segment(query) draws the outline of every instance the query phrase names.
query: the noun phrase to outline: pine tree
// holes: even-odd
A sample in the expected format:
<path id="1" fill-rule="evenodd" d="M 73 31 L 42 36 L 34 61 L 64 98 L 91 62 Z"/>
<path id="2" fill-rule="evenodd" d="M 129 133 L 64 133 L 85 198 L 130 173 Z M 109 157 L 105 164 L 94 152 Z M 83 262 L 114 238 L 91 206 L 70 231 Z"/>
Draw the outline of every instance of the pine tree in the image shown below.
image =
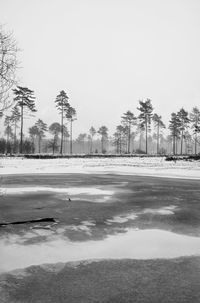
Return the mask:
<path id="1" fill-rule="evenodd" d="M 156 135 L 157 139 L 156 137 L 157 141 L 157 154 L 159 154 L 160 144 L 160 130 L 166 128 L 166 127 L 162 120 L 162 116 L 160 116 L 157 114 L 155 112 L 152 118 L 153 121 L 157 131 L 157 137 Z"/>
<path id="2" fill-rule="evenodd" d="M 60 132 L 61 134 L 61 125 L 57 122 L 52 123 L 49 127 L 49 131 L 53 136 L 53 140 L 49 141 L 52 143 L 50 143 L 50 147 L 52 147 L 53 151 L 53 155 L 55 152 L 56 147 L 57 149 L 58 143 L 58 137 Z"/>
<path id="3" fill-rule="evenodd" d="M 80 153 L 85 153 L 85 139 L 87 138 L 87 134 L 86 133 L 83 133 L 79 134 L 79 135 L 77 139 L 76 138 L 77 141 L 80 145 Z"/>
<path id="4" fill-rule="evenodd" d="M 39 154 L 41 151 L 41 144 L 42 138 L 46 137 L 45 136 L 45 132 L 47 131 L 47 124 L 45 123 L 40 119 L 39 118 L 35 124 L 36 129 L 37 127 L 38 133 L 38 144 Z"/>
<path id="5" fill-rule="evenodd" d="M 105 126 L 101 126 L 98 131 L 98 134 L 102 135 L 101 136 L 101 146 L 102 154 L 105 153 L 106 149 L 105 148 L 105 143 L 108 137 L 108 128 Z"/>
<path id="6" fill-rule="evenodd" d="M 30 127 L 29 129 L 29 133 L 31 140 L 32 152 L 33 154 L 35 150 L 35 146 L 36 142 L 35 144 L 36 139 L 38 136 L 38 130 L 37 126 L 33 125 L 35 126 Z"/>
<path id="7" fill-rule="evenodd" d="M 180 136 L 180 132 L 181 122 L 179 117 L 178 114 L 174 113 L 172 113 L 171 116 L 171 120 L 169 122 L 169 127 L 171 134 L 173 145 L 173 154 L 175 155 L 177 152 L 177 141 Z"/>
<path id="8" fill-rule="evenodd" d="M 118 147 L 117 149 L 120 154 L 122 153 L 122 146 L 124 142 L 123 143 L 124 135 L 127 137 L 127 133 L 125 127 L 123 125 L 119 125 L 116 127 L 116 131 L 115 135 L 117 139 L 118 137 Z"/>
<path id="9" fill-rule="evenodd" d="M 136 124 L 136 121 L 137 119 L 131 111 L 127 111 L 127 112 L 123 114 L 122 119 L 122 123 L 126 128 L 127 126 L 127 152 L 129 155 L 130 151 L 131 135 L 131 130 L 132 126 Z"/>
<path id="10" fill-rule="evenodd" d="M 57 96 L 55 101 L 56 105 L 56 106 L 58 110 L 61 115 L 61 139 L 60 154 L 64 153 L 63 152 L 63 145 L 64 127 L 64 119 L 69 108 L 69 104 L 68 99 L 69 99 L 65 91 L 63 89 Z"/>
<path id="11" fill-rule="evenodd" d="M 153 109 L 150 98 L 145 101 L 141 101 L 140 99 L 139 104 L 140 105 L 137 109 L 141 112 L 140 113 L 138 117 L 140 123 L 139 125 L 141 129 L 145 129 L 146 141 L 146 155 L 148 152 L 148 131 L 150 131 L 151 122 Z"/>
<path id="12" fill-rule="evenodd" d="M 69 105 L 66 113 L 66 117 L 70 123 L 70 154 L 74 153 L 73 152 L 73 148 L 72 144 L 73 140 L 73 128 L 72 130 L 73 123 L 76 119 L 76 110 L 72 107 Z"/>
<path id="13" fill-rule="evenodd" d="M 184 134 L 187 128 L 188 128 L 188 124 L 190 123 L 190 120 L 188 116 L 188 112 L 183 109 L 185 108 L 181 108 L 179 112 L 177 114 L 179 118 L 180 122 L 180 126 L 181 142 L 181 150 L 180 152 L 182 156 L 183 150 L 183 144 Z"/>
<path id="14" fill-rule="evenodd" d="M 13 91 L 15 95 L 14 101 L 17 102 L 16 106 L 20 108 L 21 127 L 20 136 L 20 153 L 24 152 L 23 151 L 23 129 L 24 111 L 25 109 L 29 111 L 30 112 L 36 112 L 35 103 L 35 99 L 34 92 L 31 90 L 25 87 L 17 86 L 17 88 L 15 89 L 13 89 Z"/>
<path id="15" fill-rule="evenodd" d="M 200 110 L 196 107 L 195 106 L 192 110 L 192 112 L 190 114 L 190 121 L 192 122 L 192 126 L 193 132 L 195 139 L 194 137 L 195 147 L 195 154 L 197 154 L 198 135 L 200 132 Z"/>
<path id="16" fill-rule="evenodd" d="M 93 153 L 93 139 L 96 133 L 96 131 L 94 127 L 92 125 L 89 131 L 91 140 L 91 144 L 90 153 Z"/>
<path id="17" fill-rule="evenodd" d="M 68 129 L 66 125 L 63 125 L 63 144 L 65 154 L 67 151 L 67 143 L 68 139 L 70 136 Z"/>

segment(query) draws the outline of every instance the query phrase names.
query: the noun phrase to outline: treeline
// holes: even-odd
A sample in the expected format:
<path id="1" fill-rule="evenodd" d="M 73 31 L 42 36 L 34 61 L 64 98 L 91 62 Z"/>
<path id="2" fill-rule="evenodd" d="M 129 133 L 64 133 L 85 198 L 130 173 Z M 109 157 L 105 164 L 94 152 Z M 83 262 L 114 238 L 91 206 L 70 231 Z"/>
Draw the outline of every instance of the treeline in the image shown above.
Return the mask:
<path id="1" fill-rule="evenodd" d="M 92 125 L 87 133 L 80 133 L 77 138 L 73 138 L 73 123 L 77 118 L 76 110 L 69 104 L 69 98 L 63 89 L 55 98 L 55 106 L 61 117 L 59 122 L 55 121 L 49 126 L 39 118 L 34 125 L 29 128 L 27 136 L 24 133 L 24 123 L 25 119 L 32 117 L 37 111 L 35 103 L 34 91 L 25 87 L 17 86 L 13 91 L 14 95 L 13 106 L 10 111 L 10 115 L 5 116 L 4 121 L 4 131 L 0 140 L 0 153 L 5 154 L 26 154 L 43 153 L 62 154 L 104 154 L 108 153 L 125 154 L 181 154 L 197 154 L 200 141 L 200 110 L 195 106 L 189 114 L 183 107 L 176 113 L 172 113 L 167 126 L 163 123 L 162 116 L 155 112 L 150 99 L 139 101 L 136 114 L 129 110 L 122 114 L 120 124 L 116 126 L 116 130 L 113 134 L 109 134 L 108 128 L 104 125 L 96 129 Z"/>

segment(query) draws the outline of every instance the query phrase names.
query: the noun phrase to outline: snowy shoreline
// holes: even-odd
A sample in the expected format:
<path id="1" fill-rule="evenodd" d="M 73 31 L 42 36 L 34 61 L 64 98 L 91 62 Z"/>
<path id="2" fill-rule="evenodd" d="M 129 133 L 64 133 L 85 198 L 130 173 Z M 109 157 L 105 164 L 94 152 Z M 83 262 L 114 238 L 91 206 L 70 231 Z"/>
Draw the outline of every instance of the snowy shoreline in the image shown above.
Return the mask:
<path id="1" fill-rule="evenodd" d="M 0 158 L 0 175 L 37 174 L 70 174 L 74 173 L 91 174 L 112 174 L 135 175 L 141 176 L 162 177 L 170 178 L 193 179 L 200 180 L 200 161 L 183 161 L 181 160 L 176 162 L 172 161 L 167 161 L 163 158 L 144 158 L 137 157 L 133 158 L 116 158 L 110 159 L 106 158 L 94 159 L 52 159 L 48 160 L 40 159 L 10 158 Z"/>

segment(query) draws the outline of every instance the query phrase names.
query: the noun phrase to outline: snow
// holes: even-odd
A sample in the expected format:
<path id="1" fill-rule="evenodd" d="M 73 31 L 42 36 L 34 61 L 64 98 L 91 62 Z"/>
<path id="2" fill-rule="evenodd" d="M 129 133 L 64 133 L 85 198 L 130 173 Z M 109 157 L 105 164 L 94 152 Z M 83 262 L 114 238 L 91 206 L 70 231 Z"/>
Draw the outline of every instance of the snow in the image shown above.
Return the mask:
<path id="1" fill-rule="evenodd" d="M 105 174 L 103 173 L 117 174 L 140 175 L 164 177 L 168 177 L 190 179 L 200 179 L 200 161 L 186 161 L 180 160 L 175 163 L 174 161 L 165 161 L 165 157 L 155 157 L 111 158 L 92 158 L 88 159 L 84 158 L 56 159 L 36 159 L 14 158 L 0 158 L 0 175 L 11 174 L 44 174 L 67 173 L 83 173 L 87 174 L 94 173 L 98 173 Z"/>

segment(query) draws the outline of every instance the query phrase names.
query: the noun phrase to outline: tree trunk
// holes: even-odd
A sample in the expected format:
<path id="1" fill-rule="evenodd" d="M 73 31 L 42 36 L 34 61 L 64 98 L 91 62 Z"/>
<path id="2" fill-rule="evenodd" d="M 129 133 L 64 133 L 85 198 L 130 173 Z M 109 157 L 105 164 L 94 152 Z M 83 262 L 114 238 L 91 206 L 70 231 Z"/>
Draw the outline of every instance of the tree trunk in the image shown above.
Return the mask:
<path id="1" fill-rule="evenodd" d="M 73 153 L 72 148 L 72 120 L 71 118 L 70 125 L 70 154 L 72 154 Z"/>
<path id="2" fill-rule="evenodd" d="M 135 136 L 133 134 L 132 147 L 132 154 L 134 152 L 135 140 Z"/>
<path id="3" fill-rule="evenodd" d="M 130 144 L 131 130 L 131 125 L 129 125 L 128 128 L 128 154 L 130 154 Z"/>
<path id="4" fill-rule="evenodd" d="M 103 135 L 101 140 L 102 146 L 101 145 L 102 153 L 103 154 L 104 143 L 103 140 L 104 142 Z"/>
<path id="5" fill-rule="evenodd" d="M 176 151 L 176 139 L 174 134 L 173 136 L 173 155 L 175 155 Z"/>
<path id="6" fill-rule="evenodd" d="M 195 155 L 197 155 L 197 133 L 195 133 Z"/>
<path id="7" fill-rule="evenodd" d="M 139 149 L 141 152 L 142 144 L 142 131 L 140 129 L 140 134 L 139 145 Z"/>
<path id="8" fill-rule="evenodd" d="M 61 142 L 60 153 L 62 156 L 63 150 L 63 103 L 62 105 L 61 120 Z"/>
<path id="9" fill-rule="evenodd" d="M 93 137 L 91 137 L 91 145 L 90 152 L 92 155 L 93 151 Z"/>
<path id="10" fill-rule="evenodd" d="M 22 155 L 23 149 L 23 104 L 21 106 L 21 125 L 20 140 L 20 152 Z M 22 102 L 23 103 L 23 99 Z"/>
<path id="11" fill-rule="evenodd" d="M 54 155 L 55 145 L 55 140 L 53 143 L 53 148 L 52 146 L 53 151 L 53 155 Z"/>
<path id="12" fill-rule="evenodd" d="M 41 140 L 40 135 L 38 139 L 38 145 L 39 153 L 40 155 L 41 144 Z"/>
<path id="13" fill-rule="evenodd" d="M 146 127 L 145 126 L 146 129 L 146 155 L 148 152 L 148 126 L 147 117 L 146 119 L 146 123 L 145 121 Z"/>
<path id="14" fill-rule="evenodd" d="M 183 152 L 183 130 L 181 133 L 181 156 Z"/>
<path id="15" fill-rule="evenodd" d="M 159 154 L 159 124 L 158 122 L 157 135 L 157 154 Z"/>

